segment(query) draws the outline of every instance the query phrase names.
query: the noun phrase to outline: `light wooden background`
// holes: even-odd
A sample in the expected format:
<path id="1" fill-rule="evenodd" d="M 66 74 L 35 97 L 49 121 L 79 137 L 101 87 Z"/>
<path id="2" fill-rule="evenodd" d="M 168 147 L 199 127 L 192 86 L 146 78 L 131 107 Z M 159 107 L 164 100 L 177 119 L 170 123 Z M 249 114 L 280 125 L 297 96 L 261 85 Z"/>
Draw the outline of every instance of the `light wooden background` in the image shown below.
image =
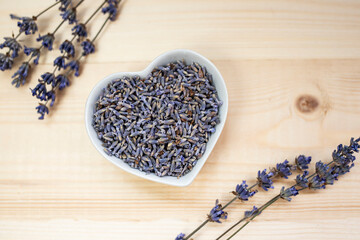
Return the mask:
<path id="1" fill-rule="evenodd" d="M 44 121 L 38 121 L 34 108 L 38 102 L 30 96 L 29 87 L 34 87 L 37 78 L 41 73 L 52 69 L 52 61 L 59 53 L 55 51 L 42 58 L 38 67 L 34 68 L 31 82 L 18 90 L 10 85 L 11 72 L 1 72 L 0 91 L 0 240 L 7 240 L 121 239 L 132 240 L 174 239 L 179 232 L 189 233 L 203 220 L 217 198 L 224 202 L 233 197 L 229 193 L 243 178 L 254 183 L 257 171 L 302 153 L 312 155 L 315 160 L 329 160 L 332 151 L 338 143 L 347 143 L 350 136 L 360 136 L 360 1 L 356 0 L 223 0 L 125 0 L 118 21 L 106 27 L 96 46 L 98 51 L 87 59 L 81 77 L 72 80 L 72 85 L 61 94 L 51 115 Z M 187 48 L 197 51 L 212 60 L 224 76 L 229 92 L 229 115 L 224 131 L 208 161 L 194 182 L 186 188 L 171 187 L 147 181 L 124 172 L 102 158 L 89 141 L 84 126 L 84 107 L 87 96 L 94 85 L 103 77 L 116 71 L 136 71 L 145 68 L 153 58 L 165 51 L 176 48 Z M 239 234 L 235 239 L 360 239 L 360 167 L 356 166 L 351 173 L 329 188 L 318 193 L 304 192 L 290 203 L 282 201 L 271 207 Z M 16 22 L 9 19 L 9 12 L 31 17 L 54 1 L 0 0 L 0 36 L 7 36 L 16 31 Z M 228 208 L 230 218 L 223 224 L 210 224 L 194 238 L 198 240 L 213 239 L 243 215 L 244 210 L 263 203 L 279 192 L 280 184 L 267 194 L 262 192 L 245 204 L 237 203 Z M 317 99 L 319 106 L 311 113 L 301 113 L 296 107 L 296 98 L 308 93 Z M 54 11 L 45 15 L 39 27 L 42 32 L 51 31 L 60 20 Z M 79 16 L 87 16 L 97 7 L 99 0 L 86 0 L 87 7 L 80 7 Z M 99 15 L 90 31 L 93 36 L 103 18 Z M 56 45 L 67 37 L 68 31 L 56 40 Z"/>

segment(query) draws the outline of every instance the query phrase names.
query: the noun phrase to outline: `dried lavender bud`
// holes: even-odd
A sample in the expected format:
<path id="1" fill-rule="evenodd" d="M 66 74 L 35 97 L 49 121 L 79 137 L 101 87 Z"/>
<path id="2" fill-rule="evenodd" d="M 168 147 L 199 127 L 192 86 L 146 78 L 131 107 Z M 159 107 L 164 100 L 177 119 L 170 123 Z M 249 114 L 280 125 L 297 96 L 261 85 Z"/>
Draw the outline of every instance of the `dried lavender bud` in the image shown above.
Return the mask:
<path id="1" fill-rule="evenodd" d="M 304 170 L 308 169 L 308 166 L 311 161 L 311 156 L 307 157 L 303 155 L 299 155 L 295 160 L 296 165 L 299 170 Z"/>
<path id="2" fill-rule="evenodd" d="M 320 161 L 318 161 L 315 166 L 317 175 L 319 175 L 319 177 L 324 178 L 327 174 L 327 172 L 329 168 L 327 165 L 328 164 L 323 163 Z"/>
<path id="3" fill-rule="evenodd" d="M 46 95 L 47 99 L 45 100 L 51 100 L 50 107 L 51 107 L 53 106 L 55 102 L 56 96 L 55 92 L 52 90 L 46 93 Z"/>
<path id="4" fill-rule="evenodd" d="M 39 103 L 39 105 L 35 108 L 37 109 L 37 113 L 41 115 L 39 118 L 41 120 L 45 119 L 44 118 L 44 115 L 49 113 L 49 111 L 46 105 L 45 105 L 41 103 Z"/>
<path id="5" fill-rule="evenodd" d="M 36 33 L 38 30 L 38 28 L 36 22 L 36 17 L 31 17 L 33 18 L 27 17 L 19 17 L 13 14 L 10 14 L 11 19 L 15 19 L 19 20 L 17 24 L 19 28 L 19 33 L 23 32 L 27 35 Z"/>
<path id="6" fill-rule="evenodd" d="M 40 57 L 40 50 L 37 48 L 29 48 L 24 45 L 24 52 L 28 57 L 30 54 L 33 59 L 35 57 L 34 61 L 33 61 L 35 65 L 37 65 Z"/>
<path id="7" fill-rule="evenodd" d="M 70 83 L 68 77 L 65 75 L 61 74 L 57 76 L 56 77 L 56 85 L 60 86 L 59 87 L 59 90 L 61 90 L 70 85 Z"/>
<path id="8" fill-rule="evenodd" d="M 80 24 L 82 23 L 75 25 L 72 29 L 72 35 L 76 36 L 79 38 L 76 40 L 80 41 L 84 38 L 88 37 L 87 36 L 87 32 L 85 24 Z"/>
<path id="9" fill-rule="evenodd" d="M 65 61 L 66 57 L 64 56 L 61 56 L 57 57 L 54 61 L 53 65 L 56 67 L 57 67 L 58 70 L 64 69 L 66 68 Z"/>
<path id="10" fill-rule="evenodd" d="M 309 182 L 309 188 L 312 189 L 316 190 L 317 189 L 325 189 L 325 180 L 319 176 L 317 174 L 316 176 L 310 179 Z"/>
<path id="11" fill-rule="evenodd" d="M 339 180 L 336 178 L 340 175 L 338 173 L 334 172 L 334 168 L 332 168 L 332 169 L 328 171 L 324 177 L 325 183 L 325 185 L 331 185 L 333 184 L 335 180 Z"/>
<path id="12" fill-rule="evenodd" d="M 72 24 L 77 22 L 76 17 L 76 8 L 68 8 L 68 9 L 64 11 L 64 12 L 60 14 L 61 16 L 64 20 L 68 20 L 69 24 Z"/>
<path id="13" fill-rule="evenodd" d="M 67 40 L 66 40 L 60 45 L 59 50 L 62 52 L 60 53 L 64 53 L 64 52 L 70 57 L 74 57 L 75 53 L 75 49 L 73 44 L 71 44 L 73 43 Z"/>
<path id="14" fill-rule="evenodd" d="M 13 62 L 13 58 L 11 57 L 9 53 L 5 53 L 7 54 L 0 53 L 0 70 L 3 71 L 7 70 L 12 68 Z"/>
<path id="15" fill-rule="evenodd" d="M 208 218 L 210 222 L 214 222 L 221 223 L 220 219 L 227 219 L 227 212 L 224 212 L 222 209 L 222 205 L 218 203 L 220 202 L 217 200 L 216 199 L 215 206 L 215 207 L 211 209 L 210 214 L 208 214 Z"/>
<path id="16" fill-rule="evenodd" d="M 74 60 L 65 65 L 65 69 L 67 69 L 67 67 L 71 67 L 69 68 L 73 71 L 75 71 L 74 74 L 77 78 L 79 75 L 79 70 L 80 64 L 78 60 Z"/>
<path id="17" fill-rule="evenodd" d="M 43 101 L 46 100 L 47 100 L 47 94 L 46 87 L 44 83 L 38 83 L 36 87 L 33 89 L 31 89 L 32 95 L 33 96 L 37 96 L 35 97 Z"/>
<path id="18" fill-rule="evenodd" d="M 16 58 L 18 56 L 18 52 L 21 50 L 22 46 L 17 41 L 14 37 L 4 37 L 4 41 L 5 40 L 1 45 L 0 43 L 0 49 L 3 49 L 5 47 L 9 48 L 10 51 L 12 51 L 11 57 L 14 58 Z"/>
<path id="19" fill-rule="evenodd" d="M 307 176 L 309 173 L 308 171 L 304 171 L 303 174 L 301 174 L 297 175 L 296 179 L 295 182 L 296 180 L 296 185 L 300 187 L 304 188 L 308 187 L 308 181 Z"/>
<path id="20" fill-rule="evenodd" d="M 280 197 L 285 200 L 289 201 L 293 200 L 291 198 L 291 196 L 295 196 L 298 195 L 298 191 L 295 187 L 291 187 L 286 189 L 283 186 L 280 192 Z"/>
<path id="21" fill-rule="evenodd" d="M 187 66 L 184 62 L 178 62 L 155 68 L 144 80 L 137 76 L 131 78 L 125 77 L 113 81 L 106 87 L 96 103 L 93 119 L 93 126 L 100 140 L 104 142 L 105 152 L 119 158 L 132 167 L 148 173 L 153 173 L 159 176 L 173 176 L 180 177 L 191 171 L 206 150 L 206 144 L 220 119 L 218 115 L 221 102 L 218 98 L 216 90 L 213 85 L 211 75 L 202 67 L 196 63 Z"/>
<path id="22" fill-rule="evenodd" d="M 288 160 L 286 160 L 282 163 L 280 163 L 276 165 L 276 169 L 273 171 L 281 177 L 286 178 L 284 179 L 288 179 L 288 175 L 289 176 L 292 174 L 291 169 L 292 171 L 292 166 L 290 165 Z"/>
<path id="23" fill-rule="evenodd" d="M 52 73 L 47 72 L 47 73 L 42 74 L 41 77 L 41 81 L 42 81 L 48 84 L 53 86 L 54 88 L 56 84 L 55 75 Z"/>
<path id="24" fill-rule="evenodd" d="M 113 1 L 109 3 L 108 4 L 106 7 L 102 8 L 102 12 L 103 14 L 107 14 L 108 12 L 110 20 L 112 21 L 116 20 L 117 12 L 117 2 L 115 1 Z M 116 2 L 116 4 L 115 4 L 112 2 Z"/>
<path id="25" fill-rule="evenodd" d="M 258 171 L 258 176 L 257 178 L 258 182 L 258 186 L 263 188 L 266 191 L 268 191 L 269 188 L 274 188 L 273 185 L 273 181 L 271 179 L 274 175 L 274 173 L 272 172 L 267 173 L 267 170 L 265 169 L 261 172 L 262 171 Z"/>
<path id="26" fill-rule="evenodd" d="M 333 167 L 333 168 L 332 172 L 337 174 L 338 176 L 346 174 L 348 172 L 350 172 L 350 170 L 354 165 L 354 163 L 352 163 L 348 165 L 341 165 Z"/>
<path id="27" fill-rule="evenodd" d="M 93 43 L 89 40 L 86 40 L 82 42 L 81 45 L 83 49 L 83 51 L 82 55 L 85 56 L 87 55 L 95 52 L 95 47 Z"/>
<path id="28" fill-rule="evenodd" d="M 53 49 L 54 35 L 50 33 L 47 34 L 42 36 L 40 34 L 39 37 L 35 40 L 40 41 L 42 41 L 42 45 L 46 48 L 48 48 L 48 50 L 52 50 Z"/>
<path id="29" fill-rule="evenodd" d="M 253 206 L 253 209 L 249 211 L 245 211 L 244 216 L 245 218 L 249 220 L 250 218 L 257 214 L 260 214 L 259 209 L 255 206 Z"/>
<path id="30" fill-rule="evenodd" d="M 181 233 L 174 239 L 177 240 L 183 240 L 185 236 L 185 234 Z"/>
<path id="31" fill-rule="evenodd" d="M 246 181 L 243 181 L 242 184 L 236 186 L 236 190 L 232 192 L 235 195 L 241 200 L 244 201 L 246 201 L 256 193 L 256 191 L 249 191 L 248 188 L 248 184 L 247 186 Z"/>
<path id="32" fill-rule="evenodd" d="M 12 77 L 13 79 L 12 84 L 16 86 L 14 87 L 20 87 L 20 85 L 24 85 L 26 81 L 26 77 L 28 76 L 28 73 L 30 66 L 28 62 L 24 62 L 14 74 Z"/>

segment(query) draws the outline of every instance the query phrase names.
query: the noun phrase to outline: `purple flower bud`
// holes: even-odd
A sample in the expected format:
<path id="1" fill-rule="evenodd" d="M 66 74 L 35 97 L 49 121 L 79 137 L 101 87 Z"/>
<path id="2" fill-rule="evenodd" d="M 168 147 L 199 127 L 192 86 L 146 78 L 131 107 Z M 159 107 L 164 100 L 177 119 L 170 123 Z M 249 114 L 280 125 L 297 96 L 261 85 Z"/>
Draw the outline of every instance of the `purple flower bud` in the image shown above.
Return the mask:
<path id="1" fill-rule="evenodd" d="M 69 79 L 68 79 L 66 75 L 61 74 L 57 76 L 56 79 L 56 83 L 59 87 L 59 90 L 61 90 L 70 85 Z"/>
<path id="2" fill-rule="evenodd" d="M 8 53 L 6 54 L 0 53 L 0 70 L 3 71 L 7 70 L 12 68 L 13 60 L 13 59 Z"/>
<path id="3" fill-rule="evenodd" d="M 65 68 L 70 67 L 71 70 L 76 72 L 75 73 L 74 75 L 77 77 L 79 76 L 79 65 L 80 65 L 79 61 L 75 60 L 71 61 L 70 63 L 66 64 Z"/>
<path id="4" fill-rule="evenodd" d="M 46 105 L 39 103 L 39 106 L 36 107 L 37 111 L 37 113 L 41 115 L 39 118 L 41 120 L 45 119 L 44 118 L 44 115 L 49 113 L 49 110 Z"/>
<path id="5" fill-rule="evenodd" d="M 108 3 L 108 5 L 106 7 L 102 8 L 102 12 L 103 14 L 107 14 L 108 12 L 110 20 L 112 21 L 116 20 L 117 12 L 117 6 L 118 8 L 117 4 L 113 4 L 112 2 L 110 3 Z"/>
<path id="6" fill-rule="evenodd" d="M 309 188 L 312 189 L 316 190 L 317 189 L 325 189 L 325 180 L 319 176 L 317 174 L 316 176 L 310 179 L 309 182 Z"/>
<path id="7" fill-rule="evenodd" d="M 46 93 L 47 101 L 51 100 L 50 107 L 51 107 L 53 106 L 55 101 L 56 95 L 54 91 L 50 91 Z"/>
<path id="8" fill-rule="evenodd" d="M 44 83 L 39 83 L 34 89 L 30 89 L 32 93 L 32 96 L 36 96 L 36 98 L 41 99 L 39 100 L 43 101 L 47 100 L 47 94 L 46 87 Z"/>
<path id="9" fill-rule="evenodd" d="M 16 58 L 18 56 L 18 52 L 22 49 L 22 47 L 17 41 L 14 37 L 4 37 L 4 41 L 5 40 L 1 45 L 0 43 L 0 49 L 3 49 L 5 47 L 9 48 L 10 51 L 12 51 L 12 55 L 11 56 L 12 58 Z"/>
<path id="10" fill-rule="evenodd" d="M 308 186 L 308 181 L 307 176 L 309 173 L 308 171 L 304 171 L 302 175 L 301 174 L 297 175 L 296 180 L 295 179 L 297 186 L 299 186 L 303 188 L 309 187 Z"/>
<path id="11" fill-rule="evenodd" d="M 42 81 L 43 81 L 48 84 L 53 86 L 54 87 L 55 87 L 55 83 L 56 83 L 54 74 L 48 72 L 46 73 L 45 73 L 41 75 Z"/>
<path id="12" fill-rule="evenodd" d="M 282 178 L 288 179 L 288 175 L 289 176 L 292 174 L 291 169 L 292 166 L 290 165 L 288 160 L 286 160 L 282 163 L 280 163 L 276 165 L 276 169 L 275 170 L 278 175 L 279 173 L 279 176 L 284 177 Z"/>
<path id="13" fill-rule="evenodd" d="M 296 165 L 299 170 L 304 170 L 308 169 L 308 166 L 311 161 L 311 156 L 307 157 L 303 155 L 299 155 L 295 160 Z"/>
<path id="14" fill-rule="evenodd" d="M 66 52 L 69 57 L 74 57 L 75 53 L 75 49 L 73 44 L 70 41 L 66 40 L 60 45 L 59 49 L 61 52 L 62 53 Z"/>
<path id="15" fill-rule="evenodd" d="M 64 20 L 68 20 L 70 25 L 71 24 L 72 24 L 77 22 L 76 17 L 76 8 L 68 8 L 68 9 L 64 11 L 64 12 L 60 14 Z"/>
<path id="16" fill-rule="evenodd" d="M 42 45 L 46 48 L 48 48 L 48 50 L 52 50 L 53 48 L 54 37 L 53 34 L 48 33 L 48 34 L 41 36 L 40 34 L 39 37 L 35 40 L 40 41 L 42 41 Z"/>
<path id="17" fill-rule="evenodd" d="M 262 171 L 258 171 L 258 175 L 257 179 L 258 181 L 258 185 L 264 189 L 266 191 L 270 188 L 275 188 L 271 185 L 273 185 L 273 181 L 270 179 L 275 175 L 271 172 L 267 173 L 267 170 L 265 169 L 261 172 Z"/>
<path id="18" fill-rule="evenodd" d="M 244 216 L 245 218 L 249 219 L 254 216 L 257 215 L 258 215 L 262 212 L 259 212 L 259 209 L 255 206 L 253 206 L 253 209 L 249 211 L 245 211 Z"/>
<path id="19" fill-rule="evenodd" d="M 87 32 L 86 27 L 85 25 L 80 23 L 80 24 L 75 25 L 72 29 L 72 35 L 76 36 L 78 37 L 78 41 L 81 41 L 82 39 L 87 37 Z"/>
<path id="20" fill-rule="evenodd" d="M 291 196 L 295 196 L 298 195 L 298 190 L 294 187 L 292 187 L 285 189 L 285 187 L 282 187 L 280 194 L 280 197 L 285 200 L 289 201 L 293 200 L 291 198 Z"/>
<path id="21" fill-rule="evenodd" d="M 19 20 L 17 24 L 19 28 L 19 33 L 23 32 L 27 35 L 36 33 L 38 30 L 38 28 L 36 22 L 36 17 L 31 17 L 33 18 L 27 17 L 19 17 L 13 14 L 10 14 L 11 19 L 15 19 Z"/>
<path id="22" fill-rule="evenodd" d="M 185 234 L 181 233 L 174 239 L 177 240 L 184 240 Z"/>
<path id="23" fill-rule="evenodd" d="M 256 193 L 256 191 L 249 191 L 248 188 L 248 184 L 247 186 L 246 181 L 243 181 L 242 184 L 236 186 L 236 190 L 232 192 L 235 195 L 241 200 L 244 201 L 246 201 Z"/>
<path id="24" fill-rule="evenodd" d="M 53 65 L 59 69 L 57 70 L 65 69 L 65 58 L 67 57 L 62 56 L 58 56 L 60 57 L 57 57 L 54 61 Z"/>
<path id="25" fill-rule="evenodd" d="M 83 49 L 83 53 L 81 53 L 85 56 L 94 52 L 95 51 L 95 47 L 93 43 L 89 40 L 86 40 L 82 42 L 81 45 Z"/>
<path id="26" fill-rule="evenodd" d="M 220 202 L 217 200 L 216 199 L 215 206 L 216 207 L 213 207 L 208 215 L 208 217 L 209 221 L 214 222 L 221 223 L 220 219 L 227 219 L 227 212 L 224 212 L 222 209 L 222 205 L 218 203 Z"/>
<path id="27" fill-rule="evenodd" d="M 31 57 L 35 57 L 34 61 L 33 61 L 35 65 L 37 65 L 40 57 L 40 50 L 37 48 L 29 48 L 25 46 L 24 47 L 24 52 L 27 56 L 31 55 Z"/>
<path id="28" fill-rule="evenodd" d="M 26 77 L 28 76 L 28 72 L 30 67 L 29 63 L 25 62 L 24 62 L 14 74 L 12 77 L 13 79 L 12 84 L 16 86 L 17 88 L 21 85 L 24 85 L 26 81 Z"/>

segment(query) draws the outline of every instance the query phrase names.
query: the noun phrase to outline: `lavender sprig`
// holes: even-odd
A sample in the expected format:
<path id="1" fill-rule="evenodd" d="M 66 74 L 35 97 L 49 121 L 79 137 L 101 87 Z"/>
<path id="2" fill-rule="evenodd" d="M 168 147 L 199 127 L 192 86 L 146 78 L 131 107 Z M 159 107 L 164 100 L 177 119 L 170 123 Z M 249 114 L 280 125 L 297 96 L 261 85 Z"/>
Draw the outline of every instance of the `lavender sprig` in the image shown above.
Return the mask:
<path id="1" fill-rule="evenodd" d="M 257 186 L 267 191 L 273 188 L 273 181 L 275 177 L 279 176 L 287 179 L 292 173 L 291 172 L 297 169 L 296 165 L 291 165 L 287 159 L 285 161 L 276 165 L 276 168 L 272 168 L 268 173 L 266 169 L 262 171 L 258 171 L 257 181 L 253 186 L 248 187 L 245 180 L 239 185 L 237 185 L 235 191 L 231 192 L 236 196 L 223 206 L 221 210 L 224 210 L 228 206 L 238 199 L 242 201 L 246 201 L 255 194 L 256 194 L 257 190 L 251 190 Z M 210 219 L 207 219 L 198 227 L 183 239 L 187 240 L 208 223 Z M 311 162 L 311 157 L 307 157 L 300 155 L 294 160 L 304 158 L 308 160 L 302 163 L 302 167 L 304 168 Z M 303 168 L 298 168 L 299 171 Z M 236 223 L 239 224 L 241 223 Z"/>
<path id="2" fill-rule="evenodd" d="M 339 145 L 337 149 L 333 153 L 333 161 L 325 165 L 320 161 L 316 163 L 316 172 L 308 177 L 308 171 L 304 171 L 303 174 L 298 175 L 295 180 L 296 184 L 288 189 L 282 188 L 280 193 L 268 202 L 259 208 L 258 213 L 253 215 L 249 220 L 249 217 L 241 219 L 219 237 L 216 239 L 219 239 L 235 227 L 247 219 L 248 221 L 233 234 L 229 239 L 246 226 L 253 219 L 269 206 L 281 198 L 290 201 L 292 196 L 296 196 L 298 192 L 308 188 L 315 190 L 318 189 L 324 189 L 328 185 L 332 185 L 339 175 L 342 175 L 349 171 L 354 165 L 355 157 L 352 153 L 359 152 L 359 144 L 360 138 L 357 139 L 351 138 L 349 146 Z M 308 169 L 308 165 L 311 161 L 311 157 L 307 157 L 302 154 L 295 159 L 295 166 L 289 164 L 287 160 L 279 164 L 268 173 L 264 170 L 258 172 L 258 182 L 246 190 L 250 190 L 257 185 L 265 190 L 267 190 L 272 187 L 273 183 L 272 178 L 276 176 L 287 178 L 294 169 L 303 170 Z M 228 206 L 238 198 L 238 195 L 244 191 L 240 189 L 240 185 L 237 185 L 237 191 L 232 192 L 237 196 L 229 201 L 222 209 Z M 186 237 L 182 239 L 186 240 L 207 224 L 207 220 Z M 243 187 L 246 185 L 244 182 Z M 298 189 L 295 187 L 301 187 Z"/>
<path id="3" fill-rule="evenodd" d="M 360 138 L 357 139 L 351 138 L 349 146 L 344 146 L 340 144 L 337 151 L 335 149 L 336 157 L 333 153 L 333 161 L 327 164 L 325 164 L 320 161 L 316 162 L 316 172 L 307 178 L 308 173 L 306 170 L 303 174 L 296 177 L 296 184 L 286 189 L 283 187 L 278 195 L 260 207 L 261 211 L 259 211 L 252 216 L 246 223 L 230 236 L 227 240 L 231 239 L 234 236 L 248 224 L 252 220 L 262 213 L 261 212 L 281 198 L 290 202 L 292 197 L 298 195 L 300 191 L 308 188 L 314 190 L 321 189 L 325 189 L 326 185 L 332 185 L 338 176 L 338 172 L 336 167 L 344 168 L 353 167 L 356 158 L 353 154 L 359 151 L 359 146 Z M 226 231 L 220 237 L 216 238 L 219 239 L 240 223 L 244 221 L 245 217 L 236 223 Z M 336 162 L 339 158 L 343 160 Z M 330 167 L 335 164 L 335 167 Z"/>
<path id="4" fill-rule="evenodd" d="M 57 26 L 53 32 L 42 36 L 40 34 L 36 41 L 41 41 L 41 45 L 37 48 L 28 48 L 26 47 L 24 51 L 26 55 L 30 55 L 30 56 L 27 62 L 25 62 L 21 65 L 19 69 L 12 77 L 13 78 L 12 83 L 17 88 L 26 83 L 27 75 L 28 77 L 30 67 L 30 63 L 33 58 L 35 58 L 34 62 L 36 66 L 37 65 L 39 60 L 42 48 L 47 48 L 48 50 L 52 50 L 53 48 L 53 44 L 55 37 L 55 33 L 57 32 L 67 19 L 63 19 L 63 21 Z M 74 8 L 76 9 L 84 0 L 80 0 L 76 6 Z M 45 106 L 46 108 L 46 103 Z"/>
<path id="5" fill-rule="evenodd" d="M 35 16 L 31 17 L 20 17 L 13 14 L 10 14 L 11 19 L 19 20 L 17 24 L 19 28 L 19 32 L 16 36 L 8 37 L 4 37 L 5 41 L 0 45 L 0 49 L 8 48 L 8 52 L 4 54 L 0 52 L 0 70 L 4 71 L 12 68 L 13 63 L 15 58 L 19 56 L 19 52 L 22 48 L 21 44 L 17 40 L 23 32 L 26 35 L 35 34 L 38 30 L 37 24 L 36 22 L 39 17 L 46 12 L 61 2 L 56 2 Z"/>
<path id="6" fill-rule="evenodd" d="M 77 78 L 80 73 L 80 62 L 81 58 L 86 56 L 95 52 L 94 42 L 101 32 L 106 24 L 110 19 L 112 15 L 109 15 L 104 22 L 93 39 L 91 40 L 87 39 L 81 43 L 82 49 L 82 54 L 76 59 L 66 63 L 66 60 L 75 55 L 75 49 L 72 43 L 77 36 L 79 41 L 82 37 L 87 36 L 86 25 L 105 4 L 114 1 L 105 0 L 95 11 L 87 20 L 84 24 L 78 23 L 73 29 L 73 37 L 70 41 L 67 40 L 60 45 L 60 51 L 64 54 L 55 59 L 54 64 L 55 68 L 52 74 L 47 76 L 51 76 L 49 81 L 45 81 L 45 79 L 39 79 L 40 84 L 46 85 L 45 83 L 52 85 L 50 91 L 46 93 L 47 98 L 42 100 L 42 95 L 38 92 L 33 93 L 33 96 L 35 96 L 39 99 L 46 102 L 39 104 L 46 107 L 48 111 L 46 112 L 38 112 L 40 115 L 39 119 L 44 119 L 44 115 L 49 113 L 49 108 L 46 106 L 51 99 L 50 107 L 52 107 L 56 98 L 56 94 L 57 90 L 62 90 L 70 85 L 69 77 L 72 71 Z M 55 77 L 56 70 L 60 70 L 62 69 L 66 69 L 66 72 Z M 121 1 L 115 1 L 118 3 Z M 79 28 L 83 28 L 80 31 Z M 66 19 L 62 20 L 65 21 Z"/>

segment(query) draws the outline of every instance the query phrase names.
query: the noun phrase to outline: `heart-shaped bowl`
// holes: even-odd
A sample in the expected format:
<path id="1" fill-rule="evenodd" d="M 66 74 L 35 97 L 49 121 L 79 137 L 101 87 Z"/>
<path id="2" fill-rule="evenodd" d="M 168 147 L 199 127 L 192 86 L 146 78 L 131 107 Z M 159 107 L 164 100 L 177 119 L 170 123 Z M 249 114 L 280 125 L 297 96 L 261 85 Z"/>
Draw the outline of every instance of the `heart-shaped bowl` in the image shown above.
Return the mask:
<path id="1" fill-rule="evenodd" d="M 223 78 L 218 70 L 213 63 L 203 56 L 193 51 L 184 49 L 178 49 L 176 50 L 168 51 L 154 59 L 147 68 L 138 72 L 120 72 L 112 74 L 104 78 L 93 88 L 87 100 L 85 108 L 85 122 L 87 131 L 92 143 L 102 156 L 117 166 L 126 171 L 137 176 L 153 181 L 174 186 L 187 186 L 193 181 L 200 171 L 214 147 L 223 129 L 226 120 L 228 108 L 228 96 L 226 86 Z M 102 141 L 98 137 L 92 125 L 93 121 L 93 116 L 96 102 L 104 88 L 112 81 L 127 76 L 133 76 L 137 75 L 144 78 L 156 67 L 168 64 L 178 60 L 184 60 L 186 64 L 191 64 L 195 62 L 205 67 L 208 72 L 213 76 L 213 83 L 218 91 L 218 96 L 223 103 L 219 110 L 220 123 L 216 127 L 216 131 L 210 137 L 206 146 L 206 150 L 193 169 L 188 173 L 186 175 L 179 178 L 170 176 L 160 177 L 153 174 L 148 174 L 137 169 L 132 168 L 120 159 L 114 156 L 110 156 L 106 154 L 102 145 Z"/>

